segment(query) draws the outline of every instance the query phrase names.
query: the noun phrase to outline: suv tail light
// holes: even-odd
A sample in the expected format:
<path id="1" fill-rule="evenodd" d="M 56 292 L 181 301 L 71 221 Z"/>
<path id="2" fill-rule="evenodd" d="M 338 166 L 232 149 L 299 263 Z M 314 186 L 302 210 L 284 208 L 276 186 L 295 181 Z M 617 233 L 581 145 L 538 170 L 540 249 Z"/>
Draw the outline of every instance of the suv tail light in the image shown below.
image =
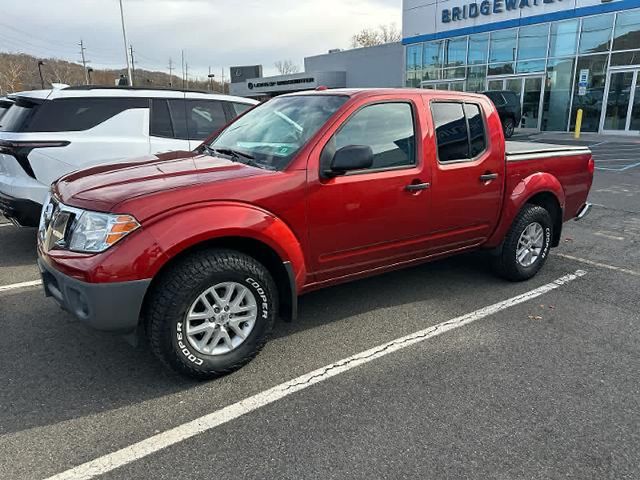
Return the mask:
<path id="1" fill-rule="evenodd" d="M 32 168 L 28 160 L 28 156 L 31 151 L 37 148 L 63 147 L 69 145 L 70 141 L 39 141 L 27 140 L 23 141 L 17 140 L 0 140 L 0 154 L 7 154 L 13 156 L 25 172 L 32 178 L 36 178 Z"/>

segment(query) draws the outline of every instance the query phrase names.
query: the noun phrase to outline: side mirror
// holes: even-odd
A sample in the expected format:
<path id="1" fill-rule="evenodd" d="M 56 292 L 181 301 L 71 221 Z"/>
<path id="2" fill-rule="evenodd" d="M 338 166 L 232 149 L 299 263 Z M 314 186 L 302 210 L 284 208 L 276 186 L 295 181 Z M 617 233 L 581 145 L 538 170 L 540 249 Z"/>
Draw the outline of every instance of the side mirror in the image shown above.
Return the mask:
<path id="1" fill-rule="evenodd" d="M 370 168 L 373 163 L 373 152 L 370 146 L 360 145 L 347 145 L 336 151 L 332 159 L 329 170 L 324 172 L 326 176 L 331 177 L 345 174 L 345 172 Z"/>

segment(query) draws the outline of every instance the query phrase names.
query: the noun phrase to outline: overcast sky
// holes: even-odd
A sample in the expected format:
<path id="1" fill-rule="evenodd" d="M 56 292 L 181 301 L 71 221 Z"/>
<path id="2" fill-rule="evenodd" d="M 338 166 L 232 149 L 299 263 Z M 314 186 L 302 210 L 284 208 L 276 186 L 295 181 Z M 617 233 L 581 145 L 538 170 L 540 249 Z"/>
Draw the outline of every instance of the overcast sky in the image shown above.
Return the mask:
<path id="1" fill-rule="evenodd" d="M 167 71 L 170 56 L 179 69 L 181 49 L 185 50 L 190 73 L 205 76 L 210 65 L 218 78 L 221 69 L 234 65 L 263 64 L 265 74 L 275 74 L 274 61 L 289 58 L 302 68 L 304 56 L 323 53 L 332 48 L 345 48 L 349 46 L 351 36 L 361 29 L 391 23 L 401 27 L 401 0 L 123 0 L 128 39 L 133 46 L 137 64 L 141 68 Z M 82 38 L 86 46 L 86 54 L 93 67 L 123 67 L 124 55 L 118 0 L 0 0 L 0 51 L 22 52 L 44 57 L 55 57 L 76 61 L 80 59 L 78 42 Z"/>

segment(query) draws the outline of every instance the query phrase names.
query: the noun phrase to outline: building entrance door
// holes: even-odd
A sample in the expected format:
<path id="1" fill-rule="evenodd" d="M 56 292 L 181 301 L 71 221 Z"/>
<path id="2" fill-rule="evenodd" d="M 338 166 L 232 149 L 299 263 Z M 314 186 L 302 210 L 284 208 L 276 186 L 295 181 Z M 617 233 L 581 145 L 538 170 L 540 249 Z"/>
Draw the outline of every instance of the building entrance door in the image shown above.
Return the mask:
<path id="1" fill-rule="evenodd" d="M 488 90 L 506 90 L 514 92 L 519 96 L 522 109 L 522 118 L 518 128 L 520 131 L 533 130 L 539 130 L 542 114 L 544 87 L 543 76 L 524 76 L 522 77 L 513 77 L 489 79 L 487 83 Z"/>
<path id="2" fill-rule="evenodd" d="M 640 83 L 638 80 L 638 69 L 627 69 L 610 71 L 607 80 L 606 92 L 602 114 L 600 130 L 604 132 L 615 133 L 631 133 L 636 134 L 640 133 Z"/>

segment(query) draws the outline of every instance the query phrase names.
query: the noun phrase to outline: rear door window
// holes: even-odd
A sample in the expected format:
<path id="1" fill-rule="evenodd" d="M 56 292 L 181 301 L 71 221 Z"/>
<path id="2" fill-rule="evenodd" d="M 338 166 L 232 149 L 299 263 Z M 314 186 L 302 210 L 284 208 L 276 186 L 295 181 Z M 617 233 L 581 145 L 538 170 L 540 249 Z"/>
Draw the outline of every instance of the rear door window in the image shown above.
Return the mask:
<path id="1" fill-rule="evenodd" d="M 179 139 L 188 140 L 187 120 L 185 100 L 179 99 L 168 99 L 169 108 L 173 130 L 174 138 Z"/>
<path id="2" fill-rule="evenodd" d="M 472 160 L 487 149 L 485 125 L 481 109 L 477 104 L 453 102 L 432 102 L 431 109 L 435 126 L 438 151 L 438 159 L 440 163 L 446 163 Z"/>
<path id="3" fill-rule="evenodd" d="M 127 110 L 139 108 L 148 108 L 148 99 L 140 98 L 67 98 L 44 102 L 34 116 L 32 121 L 21 131 L 30 132 L 46 132 L 83 131 L 93 128 L 118 114 Z"/>
<path id="4" fill-rule="evenodd" d="M 222 102 L 217 100 L 209 100 L 191 99 L 186 101 L 186 111 L 189 139 L 194 140 L 202 140 L 206 138 L 214 132 L 225 126 L 227 122 Z"/>
<path id="5" fill-rule="evenodd" d="M 495 106 L 499 106 L 504 105 L 508 102 L 507 101 L 501 92 L 487 92 L 485 95 L 491 99 Z"/>
<path id="6" fill-rule="evenodd" d="M 152 99 L 151 113 L 150 132 L 151 136 L 167 138 L 173 138 L 174 136 L 172 124 L 168 104 L 166 99 Z"/>

